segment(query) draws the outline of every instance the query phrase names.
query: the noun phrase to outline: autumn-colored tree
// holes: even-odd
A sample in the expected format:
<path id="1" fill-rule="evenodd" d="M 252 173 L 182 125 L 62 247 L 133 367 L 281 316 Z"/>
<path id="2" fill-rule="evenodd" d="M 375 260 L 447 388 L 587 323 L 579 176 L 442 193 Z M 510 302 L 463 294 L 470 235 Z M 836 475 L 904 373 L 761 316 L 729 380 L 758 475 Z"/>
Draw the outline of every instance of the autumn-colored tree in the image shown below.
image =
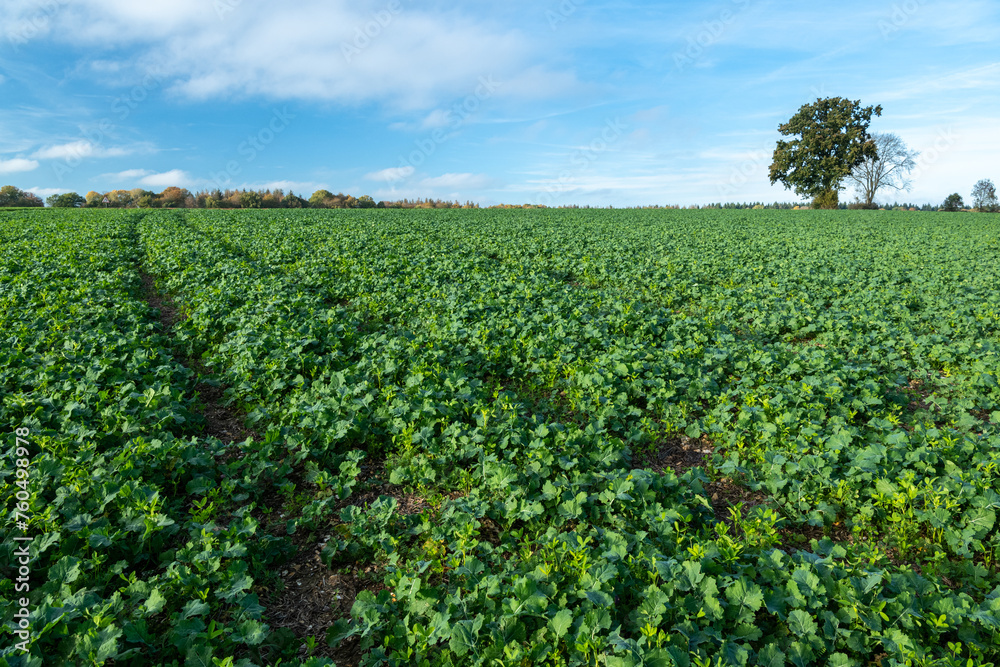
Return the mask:
<path id="1" fill-rule="evenodd" d="M 280 199 L 268 189 L 261 198 L 261 202 L 260 207 L 268 209 L 280 207 Z"/>
<path id="2" fill-rule="evenodd" d="M 310 207 L 317 208 L 324 208 L 329 207 L 329 202 L 333 201 L 334 195 L 327 190 L 323 189 L 314 192 L 309 199 Z"/>
<path id="3" fill-rule="evenodd" d="M 159 199 L 163 208 L 185 208 L 188 204 L 188 200 L 191 196 L 190 192 L 186 189 L 181 188 L 174 186 L 165 188 L 160 194 Z"/>
<path id="4" fill-rule="evenodd" d="M 861 107 L 861 102 L 837 98 L 817 99 L 816 103 L 803 105 L 788 122 L 779 126 L 781 135 L 799 137 L 790 141 L 778 140 L 769 174 L 771 184 L 781 181 L 787 188 L 793 188 L 799 195 L 814 197 L 814 207 L 836 208 L 840 184 L 864 159 L 878 159 L 876 143 L 867 131 L 872 115 L 881 116 L 882 106 Z"/>
<path id="5" fill-rule="evenodd" d="M 126 190 L 114 190 L 107 195 L 111 207 L 124 208 L 133 204 L 133 198 L 131 192 Z"/>

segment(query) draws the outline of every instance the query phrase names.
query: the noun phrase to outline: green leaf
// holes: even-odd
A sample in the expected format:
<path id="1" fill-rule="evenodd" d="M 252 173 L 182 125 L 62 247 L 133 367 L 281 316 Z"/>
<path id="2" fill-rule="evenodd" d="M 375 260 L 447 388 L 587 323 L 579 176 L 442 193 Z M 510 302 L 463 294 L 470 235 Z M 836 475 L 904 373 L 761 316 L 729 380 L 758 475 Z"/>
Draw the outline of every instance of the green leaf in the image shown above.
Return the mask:
<path id="1" fill-rule="evenodd" d="M 72 556 L 63 556 L 49 571 L 48 579 L 59 584 L 70 583 L 74 582 L 80 576 L 81 570 L 80 559 Z"/>
<path id="2" fill-rule="evenodd" d="M 754 583 L 748 580 L 743 576 L 733 584 L 726 588 L 725 595 L 728 601 L 732 604 L 747 608 L 753 612 L 758 611 L 763 605 L 764 597 L 762 589 Z"/>
<path id="3" fill-rule="evenodd" d="M 203 644 L 190 647 L 186 655 L 185 667 L 213 667 L 212 655 L 213 653 L 211 646 Z"/>
<path id="4" fill-rule="evenodd" d="M 455 624 L 452 629 L 452 635 L 448 645 L 460 658 L 474 649 L 478 637 L 478 633 L 483 623 L 483 617 L 479 614 L 475 621 L 461 621 Z"/>
<path id="5" fill-rule="evenodd" d="M 327 631 L 327 642 L 330 647 L 336 647 L 342 641 L 348 637 L 352 636 L 355 632 L 356 628 L 348 619 L 338 619 Z"/>
<path id="6" fill-rule="evenodd" d="M 123 632 L 114 626 L 109 626 L 101 631 L 97 637 L 100 642 L 94 657 L 96 663 L 100 664 L 116 656 L 118 652 L 117 649 L 117 641 Z"/>
<path id="7" fill-rule="evenodd" d="M 183 608 L 181 612 L 181 618 L 186 619 L 191 617 L 204 615 L 210 611 L 210 606 L 200 600 L 190 600 Z"/>
<path id="8" fill-rule="evenodd" d="M 701 563 L 696 561 L 686 561 L 682 564 L 683 572 L 678 587 L 684 591 L 696 589 L 698 585 L 705 576 L 701 571 Z"/>
<path id="9" fill-rule="evenodd" d="M 267 627 L 259 621 L 252 619 L 248 619 L 238 625 L 232 636 L 233 641 L 241 642 L 251 646 L 255 646 L 263 642 L 267 635 Z"/>
<path id="10" fill-rule="evenodd" d="M 750 653 L 745 646 L 737 642 L 726 640 L 722 648 L 721 652 L 729 665 L 744 667 L 748 664 Z"/>
<path id="11" fill-rule="evenodd" d="M 224 600 L 229 601 L 243 591 L 250 587 L 253 583 L 253 579 L 247 575 L 242 575 L 230 580 L 229 585 L 218 591 L 215 595 Z"/>
<path id="12" fill-rule="evenodd" d="M 200 496 L 205 494 L 213 488 L 214 488 L 216 484 L 214 480 L 204 476 L 199 476 L 188 482 L 185 489 L 188 495 L 195 495 Z"/>
<path id="13" fill-rule="evenodd" d="M 154 588 L 144 605 L 147 615 L 147 616 L 156 614 L 160 612 L 166 604 L 167 600 L 160 592 L 158 588 Z"/>
<path id="14" fill-rule="evenodd" d="M 549 620 L 549 626 L 552 630 L 557 638 L 563 637 L 571 626 L 573 621 L 573 613 L 568 609 L 562 609 Z"/>
<path id="15" fill-rule="evenodd" d="M 594 604 L 600 606 L 607 607 L 612 605 L 614 601 L 613 597 L 607 593 L 597 590 L 593 591 L 588 591 L 586 594 L 587 599 L 591 601 Z"/>
<path id="16" fill-rule="evenodd" d="M 809 613 L 801 610 L 795 610 L 788 615 L 788 624 L 789 628 L 792 632 L 800 637 L 815 635 L 818 629 L 818 625 Z"/>
<path id="17" fill-rule="evenodd" d="M 968 511 L 965 516 L 967 526 L 974 529 L 977 535 L 983 535 L 992 529 L 996 521 L 996 515 L 995 510 L 974 508 Z"/>
<path id="18" fill-rule="evenodd" d="M 89 546 L 96 549 L 108 547 L 112 544 L 112 539 L 102 532 L 93 532 L 88 537 L 88 542 Z"/>

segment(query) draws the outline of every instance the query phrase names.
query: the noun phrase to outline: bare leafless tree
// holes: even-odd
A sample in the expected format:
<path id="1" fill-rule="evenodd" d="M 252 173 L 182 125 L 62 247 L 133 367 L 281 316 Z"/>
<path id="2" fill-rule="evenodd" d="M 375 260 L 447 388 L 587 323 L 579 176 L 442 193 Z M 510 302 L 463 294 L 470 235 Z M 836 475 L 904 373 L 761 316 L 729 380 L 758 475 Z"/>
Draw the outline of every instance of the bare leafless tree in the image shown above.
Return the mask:
<path id="1" fill-rule="evenodd" d="M 890 133 L 871 133 L 877 148 L 877 158 L 867 158 L 853 170 L 846 180 L 855 187 L 859 197 L 866 206 L 872 206 L 876 195 L 879 191 L 889 189 L 900 191 L 908 191 L 911 186 L 908 174 L 916 165 L 915 159 L 920 153 L 911 151 L 897 135 Z"/>
<path id="2" fill-rule="evenodd" d="M 992 181 L 987 179 L 984 179 L 977 182 L 972 192 L 973 202 L 973 207 L 980 212 L 998 212 L 1000 208 L 996 192 L 996 188 Z"/>

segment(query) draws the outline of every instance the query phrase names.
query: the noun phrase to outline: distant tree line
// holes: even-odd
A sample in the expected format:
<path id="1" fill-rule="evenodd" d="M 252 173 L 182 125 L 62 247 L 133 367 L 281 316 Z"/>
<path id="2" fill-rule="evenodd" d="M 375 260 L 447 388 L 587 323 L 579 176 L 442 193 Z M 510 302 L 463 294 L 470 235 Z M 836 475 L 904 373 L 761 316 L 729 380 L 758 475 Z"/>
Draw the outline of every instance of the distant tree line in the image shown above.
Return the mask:
<path id="1" fill-rule="evenodd" d="M 463 203 L 438 199 L 404 199 L 393 201 L 376 201 L 368 195 L 356 197 L 323 189 L 316 191 L 307 199 L 281 189 L 249 190 L 206 190 L 193 193 L 184 188 L 169 187 L 158 193 L 140 188 L 129 190 L 114 190 L 104 193 L 92 191 L 83 196 L 75 192 L 53 194 L 45 200 L 11 185 L 0 187 L 0 207 L 41 207 L 45 205 L 60 208 L 80 207 L 89 208 L 219 208 L 231 209 L 306 208 L 342 209 L 351 208 L 438 209 L 459 208 L 479 208 L 479 204 L 469 201 Z M 859 199 L 852 203 L 837 202 L 826 207 L 841 209 L 882 209 L 920 211 L 959 211 L 1000 212 L 996 189 L 992 181 L 985 179 L 978 182 L 973 189 L 971 207 L 967 209 L 961 194 L 950 194 L 942 205 L 902 203 L 881 206 Z M 654 205 L 617 208 L 660 209 L 710 209 L 729 210 L 752 209 L 786 210 L 816 207 L 815 203 L 765 202 L 725 203 L 720 202 L 703 205 Z M 550 208 L 544 205 L 524 204 L 498 204 L 490 207 L 502 209 Z M 564 205 L 555 208 L 568 209 L 615 208 L 573 205 Z"/>
<path id="2" fill-rule="evenodd" d="M 354 196 L 342 193 L 334 194 L 324 189 L 316 191 L 307 199 L 281 189 L 245 190 L 207 190 L 194 192 L 178 187 L 169 187 L 158 193 L 141 188 L 103 192 L 91 191 L 84 195 L 73 192 L 54 194 L 43 200 L 32 193 L 23 191 L 14 186 L 4 186 L 0 191 L 0 207 L 40 207 L 46 205 L 59 208 L 224 208 L 228 209 L 273 208 L 394 208 L 399 209 L 422 208 L 479 208 L 478 204 L 470 201 L 462 202 L 426 198 L 375 201 L 370 195 Z"/>

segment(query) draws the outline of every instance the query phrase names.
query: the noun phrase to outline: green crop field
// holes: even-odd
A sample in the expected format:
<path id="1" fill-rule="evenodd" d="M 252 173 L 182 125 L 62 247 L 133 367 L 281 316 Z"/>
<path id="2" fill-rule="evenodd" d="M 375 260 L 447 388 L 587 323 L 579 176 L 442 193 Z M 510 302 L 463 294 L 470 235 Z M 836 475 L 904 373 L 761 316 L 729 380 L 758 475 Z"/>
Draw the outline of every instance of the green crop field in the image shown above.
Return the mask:
<path id="1" fill-rule="evenodd" d="M 567 666 L 1000 665 L 1000 215 L 848 211 L 394 210 L 314 211 L 25 210 L 0 213 L 3 546 L 0 556 L 1 665 L 341 665 Z"/>

